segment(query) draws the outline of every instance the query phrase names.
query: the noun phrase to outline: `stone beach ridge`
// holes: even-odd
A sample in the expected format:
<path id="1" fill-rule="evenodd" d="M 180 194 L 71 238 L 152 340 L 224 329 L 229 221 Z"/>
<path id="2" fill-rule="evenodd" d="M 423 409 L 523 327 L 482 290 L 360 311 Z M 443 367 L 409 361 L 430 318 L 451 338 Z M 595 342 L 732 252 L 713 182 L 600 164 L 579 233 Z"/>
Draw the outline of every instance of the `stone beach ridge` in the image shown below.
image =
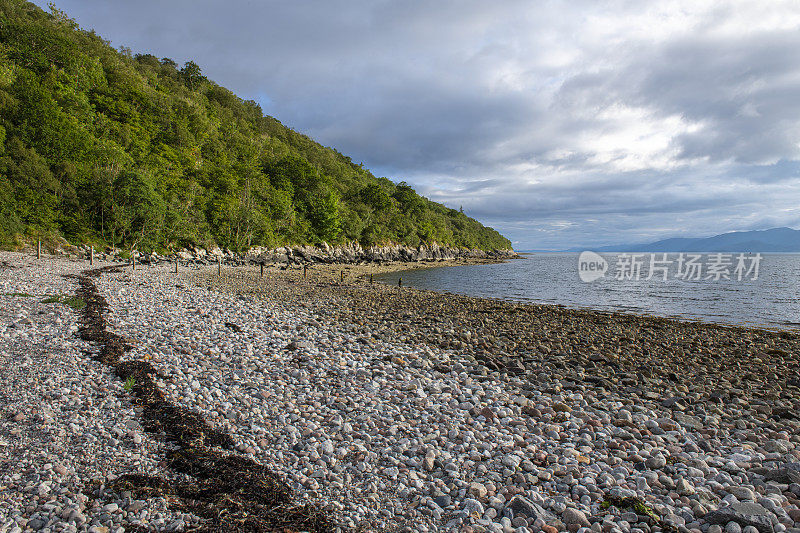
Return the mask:
<path id="1" fill-rule="evenodd" d="M 328 509 L 337 524 L 330 531 L 452 531 L 614 533 L 800 533 L 800 379 L 797 334 L 484 300 L 368 283 L 371 266 L 315 267 L 305 280 L 300 269 L 227 268 L 201 267 L 175 275 L 168 265 L 105 272 L 92 282 L 106 303 L 106 330 L 130 342 L 118 364 L 148 363 L 153 384 L 176 409 L 195 412 L 234 443 L 232 454 L 277 474 L 296 495 L 296 504 Z M 101 361 L 101 347 L 78 337 L 80 313 L 64 304 L 75 289 L 87 263 L 2 253 L 0 310 L 7 324 L 0 347 L 0 532 L 195 530 L 215 527 L 212 520 L 185 507 L 167 491 L 142 490 L 125 475 L 159 476 L 173 486 L 190 484 L 193 478 L 164 459 L 180 453 L 180 444 L 148 428 L 134 387 Z"/>

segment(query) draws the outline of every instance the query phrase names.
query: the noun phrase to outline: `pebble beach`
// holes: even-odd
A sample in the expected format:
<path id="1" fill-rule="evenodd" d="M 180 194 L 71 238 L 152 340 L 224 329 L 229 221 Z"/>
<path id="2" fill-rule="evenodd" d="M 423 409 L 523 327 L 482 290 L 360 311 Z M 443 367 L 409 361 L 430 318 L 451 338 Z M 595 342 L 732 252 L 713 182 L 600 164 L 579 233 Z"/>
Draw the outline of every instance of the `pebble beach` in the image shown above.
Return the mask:
<path id="1" fill-rule="evenodd" d="M 375 266 L 316 266 L 310 270 L 248 267 L 182 267 L 176 275 L 171 264 L 111 269 L 87 278 L 86 271 L 113 264 L 3 252 L 0 261 L 0 533 L 31 531 L 304 531 L 298 526 L 270 529 L 246 520 L 247 509 L 225 510 L 242 517 L 235 527 L 213 508 L 223 504 L 185 488 L 220 478 L 175 459 L 194 446 L 274 480 L 282 495 L 280 507 L 311 531 L 585 533 L 800 533 L 800 338 L 797 334 L 465 297 L 369 283 Z M 124 364 L 148 364 L 161 402 L 208 425 L 200 433 L 225 435 L 226 446 L 188 441 L 153 423 L 136 379 L 119 377 Z M 80 336 L 87 322 L 80 287 L 92 287 L 103 301 L 104 336 Z M 126 344 L 114 366 L 102 357 L 106 337 Z M 225 502 L 249 495 L 228 482 Z"/>

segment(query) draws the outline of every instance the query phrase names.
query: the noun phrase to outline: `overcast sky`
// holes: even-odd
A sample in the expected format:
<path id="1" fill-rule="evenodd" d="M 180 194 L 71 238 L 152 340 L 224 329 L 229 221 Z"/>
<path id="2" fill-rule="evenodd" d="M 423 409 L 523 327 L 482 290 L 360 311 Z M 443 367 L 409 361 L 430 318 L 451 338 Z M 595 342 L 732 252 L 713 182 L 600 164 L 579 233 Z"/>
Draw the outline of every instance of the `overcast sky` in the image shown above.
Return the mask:
<path id="1" fill-rule="evenodd" d="M 424 195 L 466 212 L 510 237 L 516 249 L 548 249 L 648 241 L 675 236 L 704 236 L 728 231 L 800 225 L 800 3 L 795 1 L 711 2 L 700 0 L 660 2 L 407 0 L 323 1 L 55 0 L 56 4 L 87 29 L 94 29 L 115 46 L 199 64 L 207 76 L 245 98 L 258 101 L 266 113 L 363 163 L 379 176 L 408 181 Z"/>

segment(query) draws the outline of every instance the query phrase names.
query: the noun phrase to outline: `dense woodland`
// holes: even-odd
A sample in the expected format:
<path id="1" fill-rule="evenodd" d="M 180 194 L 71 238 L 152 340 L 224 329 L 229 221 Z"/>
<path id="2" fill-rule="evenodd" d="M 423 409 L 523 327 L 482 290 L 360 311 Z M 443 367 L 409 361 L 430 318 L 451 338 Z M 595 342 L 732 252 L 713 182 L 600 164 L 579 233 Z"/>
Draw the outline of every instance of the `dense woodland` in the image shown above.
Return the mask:
<path id="1" fill-rule="evenodd" d="M 84 242 L 145 251 L 214 244 L 240 252 L 250 247 L 289 244 L 359 242 L 364 246 L 391 242 L 415 245 L 426 242 L 486 249 L 511 247 L 509 240 L 458 211 L 421 197 L 409 185 L 375 177 L 348 157 L 282 125 L 277 119 L 264 115 L 257 103 L 240 99 L 230 91 L 205 78 L 199 66 L 192 61 L 180 66 L 170 59 L 116 49 L 92 31 L 81 30 L 75 22 L 52 6 L 50 13 L 22 0 L 0 0 L 0 244 L 7 246 L 26 237 L 61 235 L 73 243 Z"/>

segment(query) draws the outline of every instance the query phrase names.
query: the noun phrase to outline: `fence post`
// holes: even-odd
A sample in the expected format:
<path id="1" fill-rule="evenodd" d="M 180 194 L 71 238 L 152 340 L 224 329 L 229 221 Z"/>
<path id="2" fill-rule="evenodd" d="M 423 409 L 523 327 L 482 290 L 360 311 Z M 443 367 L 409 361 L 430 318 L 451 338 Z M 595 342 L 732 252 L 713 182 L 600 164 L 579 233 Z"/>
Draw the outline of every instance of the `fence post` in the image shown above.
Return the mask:
<path id="1" fill-rule="evenodd" d="M 94 261 L 94 246 L 91 246 L 90 251 L 90 265 L 93 265 Z"/>
<path id="2" fill-rule="evenodd" d="M 370 276 L 369 281 L 372 286 L 373 283 L 373 274 L 370 274 Z"/>
<path id="3" fill-rule="evenodd" d="M 260 264 L 260 277 L 264 278 L 264 263 L 263 260 Z"/>
<path id="4" fill-rule="evenodd" d="M 176 257 L 175 262 L 174 269 L 174 273 L 177 274 L 178 272 L 178 257 Z"/>
<path id="5" fill-rule="evenodd" d="M 398 287 L 402 287 L 402 279 L 401 276 L 398 280 Z"/>
<path id="6" fill-rule="evenodd" d="M 304 264 L 303 267 L 303 278 L 306 279 L 307 277 L 307 264 Z"/>
<path id="7" fill-rule="evenodd" d="M 219 256 L 218 261 L 218 276 L 221 276 L 222 256 Z"/>
<path id="8" fill-rule="evenodd" d="M 40 259 L 41 257 L 41 241 L 39 238 L 37 245 L 37 259 Z"/>
<path id="9" fill-rule="evenodd" d="M 132 266 L 132 270 L 135 270 L 136 268 L 136 260 L 135 255 L 133 255 L 131 256 Z"/>
<path id="10" fill-rule="evenodd" d="M 340 282 L 343 282 L 344 280 L 344 271 L 342 271 L 344 270 L 340 271 Z"/>

